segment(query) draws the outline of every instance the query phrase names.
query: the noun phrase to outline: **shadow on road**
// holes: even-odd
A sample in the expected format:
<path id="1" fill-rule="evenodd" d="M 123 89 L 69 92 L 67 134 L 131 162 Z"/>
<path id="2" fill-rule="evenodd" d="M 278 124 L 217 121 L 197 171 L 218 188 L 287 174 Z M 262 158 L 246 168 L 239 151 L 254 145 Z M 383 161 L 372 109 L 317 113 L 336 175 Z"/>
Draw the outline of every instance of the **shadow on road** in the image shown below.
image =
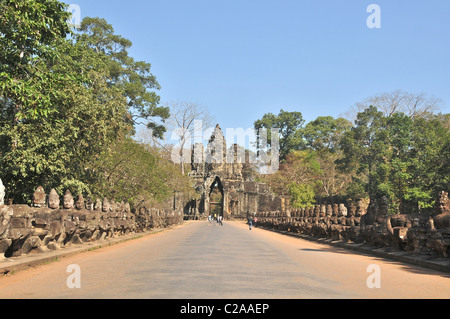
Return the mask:
<path id="1" fill-rule="evenodd" d="M 357 255 L 362 256 L 369 257 L 373 258 L 381 263 L 400 266 L 404 270 L 413 273 L 418 274 L 438 276 L 445 278 L 450 278 L 450 274 L 416 265 L 407 264 L 407 263 L 391 259 L 373 255 L 373 254 L 337 247 L 325 247 L 320 249 L 302 248 L 298 250 L 301 251 L 313 252 L 322 253 L 329 253 Z"/>

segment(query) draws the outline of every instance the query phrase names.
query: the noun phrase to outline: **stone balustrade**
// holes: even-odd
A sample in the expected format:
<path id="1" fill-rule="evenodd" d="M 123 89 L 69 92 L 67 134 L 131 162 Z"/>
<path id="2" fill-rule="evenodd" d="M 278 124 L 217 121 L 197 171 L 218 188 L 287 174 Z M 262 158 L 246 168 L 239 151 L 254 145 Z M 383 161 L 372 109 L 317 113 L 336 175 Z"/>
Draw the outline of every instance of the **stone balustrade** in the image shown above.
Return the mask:
<path id="1" fill-rule="evenodd" d="M 42 187 L 38 187 L 34 195 L 32 205 L 0 205 L 0 258 L 7 258 L 59 249 L 73 245 L 113 238 L 134 233 L 141 233 L 154 228 L 163 228 L 183 222 L 182 212 L 150 208 L 141 205 L 136 212 L 131 212 L 129 204 L 106 199 L 93 201 L 89 197 L 85 200 L 81 195 L 74 199 L 68 190 L 64 196 L 62 206 L 58 194 L 53 189 L 47 197 Z"/>
<path id="2" fill-rule="evenodd" d="M 258 225 L 265 228 L 302 234 L 319 238 L 326 238 L 331 240 L 365 244 L 377 248 L 385 247 L 405 251 L 412 254 L 420 254 L 448 258 L 450 254 L 450 203 L 447 192 L 441 191 L 437 199 L 435 212 L 431 214 L 408 214 L 388 215 L 388 207 L 386 199 L 375 200 L 371 202 L 367 209 L 363 206 L 357 205 L 347 207 L 343 204 L 318 205 L 301 209 L 289 210 L 283 213 L 278 211 L 257 213 Z"/>

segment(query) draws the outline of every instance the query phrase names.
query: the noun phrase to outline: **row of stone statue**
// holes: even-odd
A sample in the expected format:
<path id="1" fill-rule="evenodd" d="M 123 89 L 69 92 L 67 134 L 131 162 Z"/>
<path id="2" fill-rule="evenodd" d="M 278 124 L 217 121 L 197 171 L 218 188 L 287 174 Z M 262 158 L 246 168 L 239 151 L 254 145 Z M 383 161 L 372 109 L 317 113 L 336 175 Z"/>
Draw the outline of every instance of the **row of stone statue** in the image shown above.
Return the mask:
<path id="1" fill-rule="evenodd" d="M 285 214 L 281 212 L 266 212 L 260 213 L 261 216 L 268 217 L 283 217 L 281 216 L 290 217 L 352 217 L 350 216 L 360 217 L 366 214 L 367 208 L 361 200 L 357 206 L 350 206 L 349 210 L 343 203 L 339 204 L 317 205 L 309 207 L 299 209 L 287 210 Z M 382 209 L 381 212 L 383 214 L 386 212 Z"/>
<path id="2" fill-rule="evenodd" d="M 130 207 L 129 203 L 117 202 L 113 200 L 110 201 L 105 197 L 102 202 L 98 197 L 95 202 L 88 196 L 85 200 L 82 194 L 79 194 L 75 200 L 71 193 L 68 189 L 63 197 L 62 209 L 76 209 L 81 210 L 85 209 L 91 211 L 105 212 L 114 211 L 130 212 Z M 47 200 L 47 196 L 42 186 L 39 186 L 33 195 L 32 203 L 32 207 L 42 208 L 47 207 L 51 209 L 60 209 L 61 207 L 60 197 L 56 190 L 52 189 L 49 194 Z"/>
<path id="3" fill-rule="evenodd" d="M 165 209 L 161 208 L 158 209 L 142 205 L 134 213 L 130 209 L 130 205 L 107 200 L 92 202 L 89 198 L 85 201 L 80 194 L 75 201 L 69 190 L 63 197 L 63 203 L 60 207 L 60 197 L 53 189 L 47 197 L 42 187 L 38 187 L 33 197 L 31 205 L 0 205 L 0 259 L 36 253 L 45 253 L 46 251 L 66 248 L 74 244 L 80 244 L 113 238 L 135 233 L 140 233 L 157 228 L 164 228 L 181 223 L 183 219 L 182 213 L 169 208 Z"/>
<path id="4" fill-rule="evenodd" d="M 404 214 L 388 215 L 389 206 L 386 198 L 371 201 L 367 208 L 363 203 L 347 208 L 344 204 L 322 205 L 284 212 L 263 212 L 258 214 L 258 224 L 269 229 L 274 229 L 298 233 L 310 236 L 334 240 L 364 244 L 378 248 L 385 247 L 406 251 L 415 254 L 423 254 L 444 257 L 450 257 L 450 203 L 447 192 L 441 191 L 437 196 L 435 211 L 430 214 Z"/>

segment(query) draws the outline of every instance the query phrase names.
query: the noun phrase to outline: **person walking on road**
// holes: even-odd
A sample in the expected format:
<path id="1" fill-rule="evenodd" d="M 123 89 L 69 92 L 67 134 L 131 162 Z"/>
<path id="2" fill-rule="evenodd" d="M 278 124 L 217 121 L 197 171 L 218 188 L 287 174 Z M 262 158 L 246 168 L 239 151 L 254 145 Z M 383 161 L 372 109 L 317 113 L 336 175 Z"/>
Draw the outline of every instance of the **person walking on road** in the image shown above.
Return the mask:
<path id="1" fill-rule="evenodd" d="M 249 228 L 249 230 L 252 230 L 253 223 L 253 219 L 251 216 L 248 220 Z"/>
<path id="2" fill-rule="evenodd" d="M 211 225 L 212 219 L 211 215 L 208 216 L 209 224 L 210 225 Z"/>

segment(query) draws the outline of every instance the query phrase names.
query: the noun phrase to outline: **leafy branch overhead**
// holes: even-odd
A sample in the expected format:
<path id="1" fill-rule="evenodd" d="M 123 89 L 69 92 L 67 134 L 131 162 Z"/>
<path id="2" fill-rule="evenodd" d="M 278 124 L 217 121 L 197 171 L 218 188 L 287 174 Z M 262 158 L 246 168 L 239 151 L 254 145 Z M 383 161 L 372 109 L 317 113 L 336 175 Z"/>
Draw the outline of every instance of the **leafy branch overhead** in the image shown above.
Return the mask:
<path id="1" fill-rule="evenodd" d="M 156 137 L 162 138 L 165 129 L 163 123 L 170 115 L 169 108 L 161 106 L 159 106 L 160 98 L 154 90 L 159 90 L 160 86 L 155 77 L 151 72 L 151 64 L 143 61 L 136 61 L 129 55 L 127 50 L 132 46 L 131 41 L 119 35 L 115 34 L 112 26 L 103 19 L 97 18 L 84 18 L 79 29 L 79 33 L 76 37 L 77 42 L 84 44 L 91 48 L 97 53 L 106 55 L 108 58 L 108 68 L 110 76 L 108 80 L 108 84 L 120 90 L 127 100 L 128 110 L 128 119 L 133 125 L 140 124 L 142 120 L 153 130 Z"/>
<path id="2" fill-rule="evenodd" d="M 165 131 L 164 121 L 169 117 L 169 109 L 159 105 L 160 99 L 157 92 L 161 87 L 152 72 L 150 63 L 133 60 L 128 51 L 132 45 L 131 41 L 115 33 L 113 27 L 101 18 L 85 18 L 78 30 L 71 31 L 67 23 L 69 16 L 67 5 L 55 0 L 5 1 L 0 2 L 0 121 L 0 171 L 8 193 L 6 198 L 15 203 L 27 203 L 38 184 L 49 190 L 55 187 L 61 194 L 68 187 L 73 194 L 94 193 L 100 196 L 110 195 L 114 187 L 129 183 L 123 190 L 129 189 L 135 180 L 130 174 L 130 169 L 117 164 L 118 171 L 127 169 L 128 181 L 119 181 L 114 185 L 106 170 L 99 168 L 99 163 L 104 163 L 117 149 L 133 136 L 137 125 L 143 123 L 153 129 L 154 137 L 161 138 Z M 161 155 L 141 147 L 137 147 L 132 150 L 140 158 L 149 162 L 155 169 L 143 172 L 134 167 L 143 179 L 154 181 L 153 186 L 143 182 L 137 193 L 150 194 L 159 200 L 168 195 L 167 190 L 156 186 L 171 179 L 171 166 L 164 166 Z"/>

